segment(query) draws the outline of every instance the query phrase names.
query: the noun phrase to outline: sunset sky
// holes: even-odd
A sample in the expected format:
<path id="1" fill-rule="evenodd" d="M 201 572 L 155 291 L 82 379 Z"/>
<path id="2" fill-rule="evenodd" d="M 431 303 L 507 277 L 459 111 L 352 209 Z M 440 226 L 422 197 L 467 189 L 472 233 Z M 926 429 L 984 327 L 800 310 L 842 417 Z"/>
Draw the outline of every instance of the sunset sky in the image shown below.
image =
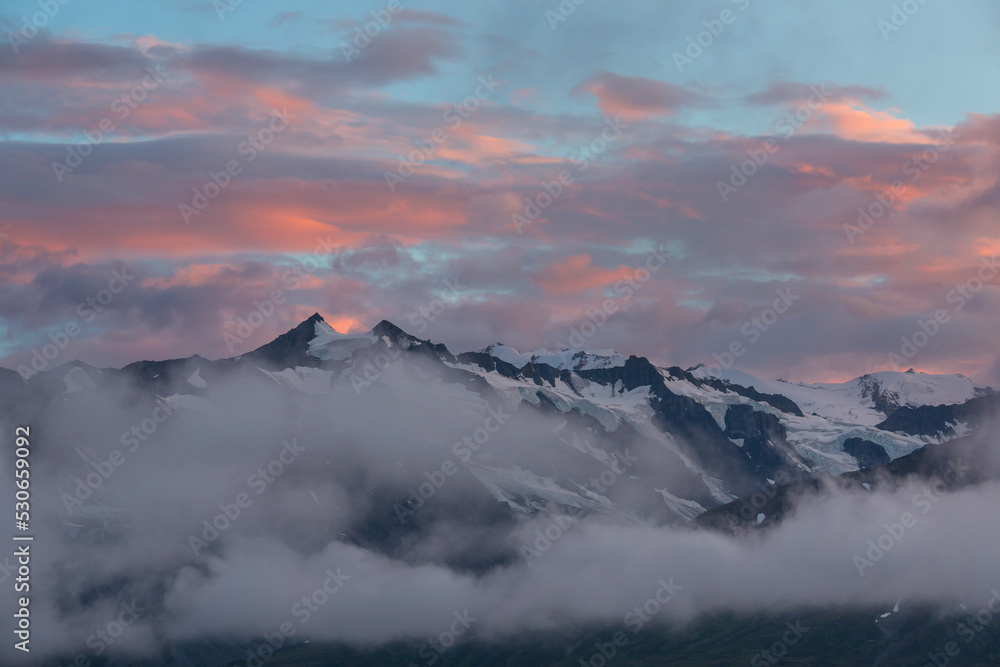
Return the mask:
<path id="1" fill-rule="evenodd" d="M 500 341 L 523 350 L 581 342 L 683 367 L 711 363 L 738 342 L 744 351 L 732 367 L 761 377 L 834 382 L 892 367 L 889 357 L 917 335 L 919 347 L 900 369 L 965 374 L 982 383 L 1000 383 L 1000 266 L 990 264 L 1000 249 L 1000 86 L 996 85 L 1000 4 L 990 1 L 844 0 L 835 4 L 750 0 L 611 2 L 606 0 L 481 3 L 430 1 L 323 2 L 244 0 L 4 0 L 0 13 L 0 366 L 15 368 L 52 341 L 69 340 L 52 365 L 78 359 L 99 367 L 192 355 L 228 357 L 257 348 L 317 311 L 340 332 L 366 331 L 383 318 L 459 353 Z M 238 346 L 225 339 L 259 307 L 266 316 Z M 781 294 L 795 296 L 776 318 L 767 314 Z"/>

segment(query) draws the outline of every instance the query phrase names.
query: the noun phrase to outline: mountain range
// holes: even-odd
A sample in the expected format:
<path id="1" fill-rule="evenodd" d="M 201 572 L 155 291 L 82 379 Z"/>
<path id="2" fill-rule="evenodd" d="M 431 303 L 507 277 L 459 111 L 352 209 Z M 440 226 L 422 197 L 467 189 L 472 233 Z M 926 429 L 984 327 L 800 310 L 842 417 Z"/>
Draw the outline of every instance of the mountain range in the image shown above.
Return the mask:
<path id="1" fill-rule="evenodd" d="M 457 401 L 486 419 L 490 410 L 528 410 L 554 415 L 577 426 L 572 436 L 554 432 L 550 437 L 562 447 L 561 455 L 590 465 L 598 475 L 613 457 L 615 448 L 629 443 L 671 474 L 641 480 L 642 495 L 659 497 L 665 511 L 653 512 L 662 519 L 688 522 L 707 510 L 732 501 L 764 485 L 801 480 L 817 474 L 837 475 L 885 464 L 927 447 L 972 433 L 997 406 L 1000 398 L 990 387 L 978 385 L 965 376 L 885 371 L 870 373 L 847 382 L 810 384 L 763 380 L 732 369 L 663 367 L 643 357 L 622 355 L 612 350 L 539 350 L 523 353 L 497 342 L 475 352 L 452 353 L 443 345 L 414 337 L 386 320 L 365 333 L 337 333 L 317 313 L 266 345 L 234 358 L 211 360 L 196 356 L 176 360 L 135 362 L 120 369 L 97 369 L 76 361 L 23 380 L 11 370 L 0 374 L 6 404 L 37 410 L 55 400 L 71 401 L 113 379 L 129 378 L 149 401 L 160 401 L 183 412 L 212 410 L 203 397 L 216 380 L 248 368 L 259 374 L 258 380 L 287 396 L 327 396 L 333 402 L 341 391 L 360 396 L 377 386 L 388 387 L 395 371 L 419 361 L 425 391 L 447 392 L 461 388 Z M 645 521 L 650 507 L 643 502 L 621 507 L 555 468 L 537 469 L 517 460 L 499 461 L 494 453 L 455 446 L 463 464 L 481 481 L 485 491 L 516 512 L 531 512 L 549 502 L 623 512 Z"/>
<path id="2" fill-rule="evenodd" d="M 203 357 L 135 362 L 117 370 L 73 362 L 27 377 L 0 370 L 0 418 L 33 426 L 32 467 L 53 473 L 34 490 L 39 514 L 53 520 L 50 541 L 65 544 L 69 554 L 51 574 L 61 584 L 52 606 L 62 615 L 87 614 L 126 593 L 143 598 L 157 635 L 176 614 L 177 585 L 194 571 L 208 584 L 239 564 L 247 540 L 271 538 L 306 558 L 334 547 L 414 568 L 444 567 L 457 576 L 483 579 L 537 565 L 558 538 L 577 525 L 631 526 L 643 531 L 684 530 L 729 536 L 778 530 L 802 506 L 834 487 L 861 494 L 896 489 L 913 479 L 934 480 L 942 489 L 957 490 L 989 479 L 982 469 L 961 464 L 974 458 L 1000 395 L 962 375 L 878 371 L 841 383 L 800 383 L 760 379 L 729 368 L 663 366 L 611 350 L 518 350 L 496 342 L 476 351 L 456 352 L 383 321 L 367 332 L 339 333 L 317 313 L 272 341 L 239 357 L 211 360 Z M 902 599 L 889 609 L 870 603 L 808 611 L 696 616 L 696 623 L 670 632 L 655 628 L 622 650 L 623 664 L 659 664 L 660 655 L 674 655 L 683 664 L 726 664 L 756 656 L 769 634 L 804 618 L 826 645 L 802 649 L 802 664 L 825 664 L 834 643 L 848 664 L 918 664 L 926 645 L 955 635 L 936 607 Z M 517 632 L 500 643 L 478 636 L 442 657 L 442 664 L 589 664 L 577 652 L 604 636 L 606 625 L 589 623 L 541 632 Z M 429 649 L 400 630 L 365 648 L 350 642 L 291 642 L 266 664 L 406 665 Z M 213 634 L 179 633 L 142 665 L 246 665 L 255 645 L 224 623 Z M 842 629 L 851 626 L 865 642 L 846 644 Z M 996 636 L 983 633 L 984 651 L 995 656 Z M 251 488 L 241 511 L 232 503 Z M 265 490 L 268 501 L 251 504 Z"/>

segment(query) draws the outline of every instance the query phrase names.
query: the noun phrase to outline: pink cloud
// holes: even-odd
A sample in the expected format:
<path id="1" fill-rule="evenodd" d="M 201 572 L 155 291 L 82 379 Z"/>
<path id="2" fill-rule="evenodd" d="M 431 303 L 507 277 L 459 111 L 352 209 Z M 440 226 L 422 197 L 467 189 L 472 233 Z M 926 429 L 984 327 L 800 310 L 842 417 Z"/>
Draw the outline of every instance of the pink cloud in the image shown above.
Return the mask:
<path id="1" fill-rule="evenodd" d="M 632 269 L 624 265 L 611 269 L 606 269 L 592 265 L 593 259 L 589 254 L 585 253 L 571 256 L 544 269 L 536 275 L 536 282 L 545 289 L 548 293 L 557 295 L 588 291 L 598 287 L 607 287 L 612 285 L 617 281 L 632 273 Z"/>
<path id="2" fill-rule="evenodd" d="M 573 91 L 574 94 L 588 93 L 595 96 L 602 111 L 608 117 L 620 116 L 626 119 L 639 119 L 660 116 L 671 116 L 684 107 L 709 106 L 710 100 L 700 94 L 666 82 L 638 77 L 629 77 L 602 70 L 580 83 Z"/>

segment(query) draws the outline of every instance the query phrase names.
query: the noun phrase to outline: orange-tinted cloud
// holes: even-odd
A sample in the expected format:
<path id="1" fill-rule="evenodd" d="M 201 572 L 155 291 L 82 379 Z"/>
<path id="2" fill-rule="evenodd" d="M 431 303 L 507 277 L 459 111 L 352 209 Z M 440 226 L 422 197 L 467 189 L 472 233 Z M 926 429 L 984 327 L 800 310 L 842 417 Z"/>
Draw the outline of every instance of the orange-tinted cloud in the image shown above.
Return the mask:
<path id="1" fill-rule="evenodd" d="M 563 261 L 554 263 L 537 274 L 535 280 L 543 289 L 552 294 L 567 294 L 585 291 L 600 287 L 608 287 L 633 272 L 631 268 L 623 265 L 613 269 L 606 269 L 592 265 L 593 259 L 590 254 L 583 253 L 571 256 Z"/>
<path id="2" fill-rule="evenodd" d="M 933 143 L 934 140 L 919 130 L 912 120 L 899 117 L 892 109 L 880 111 L 868 108 L 860 103 L 840 102 L 830 101 L 818 108 L 818 115 L 832 131 L 842 138 L 854 141 L 890 143 Z"/>

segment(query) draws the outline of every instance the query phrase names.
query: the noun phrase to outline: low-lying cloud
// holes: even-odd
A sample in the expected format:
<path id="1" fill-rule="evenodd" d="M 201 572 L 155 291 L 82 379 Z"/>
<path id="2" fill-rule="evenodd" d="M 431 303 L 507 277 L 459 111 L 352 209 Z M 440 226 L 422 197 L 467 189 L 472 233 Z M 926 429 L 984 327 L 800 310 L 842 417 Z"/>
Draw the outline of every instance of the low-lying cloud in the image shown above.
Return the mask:
<path id="1" fill-rule="evenodd" d="M 480 448 L 479 470 L 509 469 L 514 460 L 538 478 L 568 488 L 568 478 L 586 487 L 589 470 L 560 436 L 572 430 L 595 446 L 649 457 L 650 443 L 587 431 L 565 416 L 529 406 L 488 405 L 479 395 L 399 361 L 358 394 L 348 383 L 335 383 L 330 394 L 291 393 L 254 368 L 227 377 L 201 371 L 210 386 L 195 397 L 160 391 L 166 402 L 118 380 L 61 397 L 47 407 L 47 421 L 32 425 L 33 553 L 31 581 L 32 660 L 79 655 L 151 656 L 166 646 L 209 638 L 244 644 L 292 627 L 295 639 L 336 640 L 365 644 L 436 637 L 453 625 L 485 639 L 592 624 L 620 624 L 639 606 L 672 590 L 653 620 L 674 625 L 719 612 L 956 602 L 980 605 L 1000 583 L 995 564 L 1000 542 L 1000 484 L 990 481 L 952 491 L 922 479 L 870 491 L 829 484 L 819 494 L 801 499 L 796 513 L 770 530 L 733 536 L 677 524 L 635 490 L 664 472 L 665 460 L 623 469 L 622 479 L 603 491 L 628 512 L 577 511 L 549 502 L 543 511 L 522 514 L 499 502 L 457 453 L 456 445 L 482 426 L 490 408 L 511 414 Z M 419 503 L 407 500 L 424 483 L 434 490 Z M 4 475 L 0 492 L 5 499 L 15 495 L 10 476 Z M 25 659 L 7 641 L 2 650 L 6 660 Z M 5 593 L 3 614 L 11 620 L 15 601 Z M 969 458 L 962 465 L 995 466 L 997 462 Z M 668 486 L 687 478 L 666 476 Z"/>

